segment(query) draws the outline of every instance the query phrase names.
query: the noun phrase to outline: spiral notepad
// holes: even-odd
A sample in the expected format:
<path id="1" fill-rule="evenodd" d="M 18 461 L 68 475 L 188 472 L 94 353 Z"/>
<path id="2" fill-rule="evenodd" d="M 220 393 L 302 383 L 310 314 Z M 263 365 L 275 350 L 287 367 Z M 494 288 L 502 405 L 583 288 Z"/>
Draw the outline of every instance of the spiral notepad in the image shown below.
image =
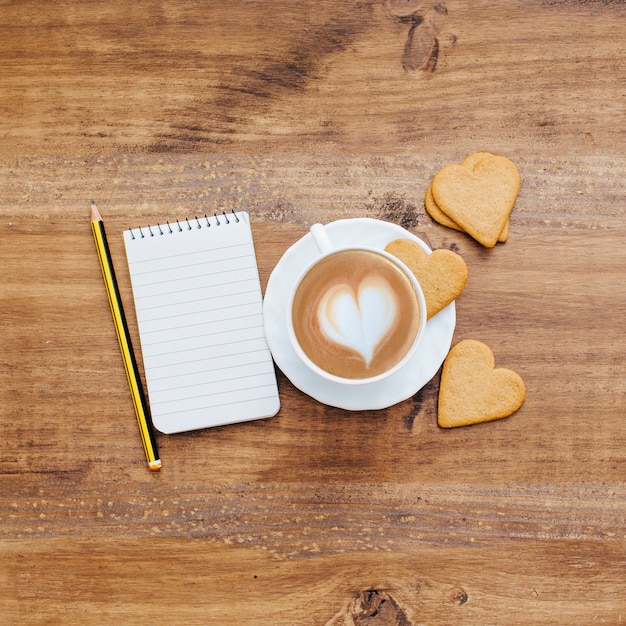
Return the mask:
<path id="1" fill-rule="evenodd" d="M 123 233 L 136 311 L 150 408 L 154 425 L 160 432 L 173 433 L 273 416 L 279 411 L 279 400 L 274 366 L 264 333 L 261 289 L 249 217 L 246 211 L 131 229 Z"/>

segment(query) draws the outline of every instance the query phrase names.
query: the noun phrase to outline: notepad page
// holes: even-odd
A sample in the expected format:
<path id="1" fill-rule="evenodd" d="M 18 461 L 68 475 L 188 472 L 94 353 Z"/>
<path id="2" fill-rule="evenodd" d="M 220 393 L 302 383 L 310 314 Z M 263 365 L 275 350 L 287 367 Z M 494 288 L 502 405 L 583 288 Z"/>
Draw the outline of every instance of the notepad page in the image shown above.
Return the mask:
<path id="1" fill-rule="evenodd" d="M 160 432 L 173 433 L 272 416 L 279 410 L 279 400 L 273 361 L 264 335 L 262 294 L 248 213 L 239 212 L 215 218 L 203 218 L 125 231 L 124 237 L 139 331 L 149 402 L 154 425 Z"/>

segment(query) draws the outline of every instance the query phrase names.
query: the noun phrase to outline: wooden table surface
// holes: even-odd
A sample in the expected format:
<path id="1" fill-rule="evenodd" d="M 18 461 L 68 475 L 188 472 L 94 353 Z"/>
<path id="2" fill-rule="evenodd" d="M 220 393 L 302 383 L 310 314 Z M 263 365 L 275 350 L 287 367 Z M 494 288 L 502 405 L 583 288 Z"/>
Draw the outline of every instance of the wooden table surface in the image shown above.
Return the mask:
<path id="1" fill-rule="evenodd" d="M 626 5 L 621 1 L 353 0 L 215 2 L 210 1 L 0 2 L 0 287 L 2 350 L 0 360 L 0 622 L 4 624 L 165 624 L 373 626 L 626 623 L 626 280 Z M 125 228 L 175 217 L 243 209 L 250 213 L 263 289 L 282 253 L 317 221 L 366 216 L 398 223 L 436 247 L 454 248 L 468 263 L 470 279 L 457 304 L 455 339 L 476 338 L 491 346 L 498 365 L 517 370 L 528 387 L 525 405 L 508 419 L 464 428 L 441 430 L 436 421 L 439 373 L 416 395 L 386 410 L 350 412 L 325 406 L 297 390 L 282 372 L 277 372 L 282 408 L 276 418 L 158 438 L 164 468 L 156 474 L 147 470 L 88 220 L 92 197 L 103 213 L 133 337 L 138 342 L 121 233 Z M 522 182 L 507 242 L 487 250 L 465 235 L 434 223 L 424 210 L 423 195 L 435 171 L 480 149 L 505 154 L 519 166 Z"/>

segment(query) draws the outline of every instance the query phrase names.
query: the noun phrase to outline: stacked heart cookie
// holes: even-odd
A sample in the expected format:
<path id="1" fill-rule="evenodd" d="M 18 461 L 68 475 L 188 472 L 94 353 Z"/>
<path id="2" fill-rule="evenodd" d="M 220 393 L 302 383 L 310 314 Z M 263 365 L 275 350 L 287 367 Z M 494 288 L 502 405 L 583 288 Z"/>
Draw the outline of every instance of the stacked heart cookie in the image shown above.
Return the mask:
<path id="1" fill-rule="evenodd" d="M 435 221 L 447 227 L 466 232 L 485 247 L 493 247 L 498 241 L 503 242 L 507 240 L 509 228 L 509 216 L 514 205 L 520 188 L 520 176 L 516 165 L 506 157 L 486 152 L 476 152 L 471 154 L 460 164 L 454 164 L 443 167 L 434 177 L 427 190 L 424 201 L 426 210 Z"/>

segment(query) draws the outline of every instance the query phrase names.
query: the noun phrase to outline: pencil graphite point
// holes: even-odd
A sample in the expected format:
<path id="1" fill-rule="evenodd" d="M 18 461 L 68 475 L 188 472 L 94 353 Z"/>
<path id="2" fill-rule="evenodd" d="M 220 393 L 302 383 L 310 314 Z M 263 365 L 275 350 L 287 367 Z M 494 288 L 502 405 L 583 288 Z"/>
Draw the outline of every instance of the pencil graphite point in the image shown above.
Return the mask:
<path id="1" fill-rule="evenodd" d="M 101 215 L 98 210 L 94 200 L 91 200 L 91 221 L 101 221 L 102 219 Z"/>

